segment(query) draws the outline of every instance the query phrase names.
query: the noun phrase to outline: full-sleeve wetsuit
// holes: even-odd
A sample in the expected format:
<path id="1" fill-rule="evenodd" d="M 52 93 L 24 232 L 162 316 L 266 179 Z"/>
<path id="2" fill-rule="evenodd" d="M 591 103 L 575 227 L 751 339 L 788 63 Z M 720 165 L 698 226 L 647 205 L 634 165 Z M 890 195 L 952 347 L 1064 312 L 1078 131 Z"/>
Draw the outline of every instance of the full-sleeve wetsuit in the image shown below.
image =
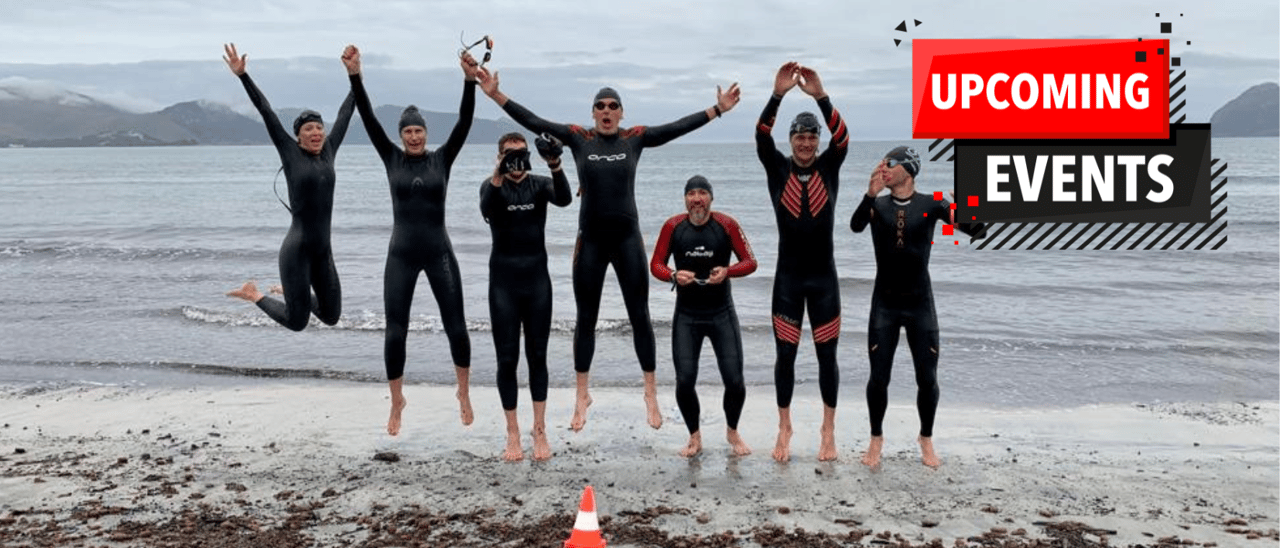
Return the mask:
<path id="1" fill-rule="evenodd" d="M 676 285 L 677 298 L 672 326 L 672 346 L 677 385 L 676 392 L 677 402 L 690 434 L 699 431 L 700 406 L 695 388 L 703 339 L 710 338 L 725 387 L 723 406 L 728 427 L 736 430 L 745 399 L 745 385 L 743 375 L 743 350 L 739 323 L 731 294 L 730 279 L 748 275 L 756 270 L 757 262 L 745 235 L 735 219 L 719 212 L 712 212 L 711 219 L 701 226 L 689 222 L 687 213 L 674 216 L 663 225 L 650 264 L 651 273 L 662 282 L 674 283 L 676 270 L 692 271 L 697 280 L 706 280 L 714 267 L 727 267 L 727 277 L 723 283 Z M 668 259 L 674 255 L 675 269 L 668 267 Z M 737 256 L 738 261 L 730 265 L 730 253 Z"/>
<path id="2" fill-rule="evenodd" d="M 870 224 L 877 266 L 868 326 L 868 350 L 871 366 L 871 372 L 866 391 L 872 435 L 880 437 L 888 400 L 888 389 L 894 354 L 899 341 L 900 331 L 905 327 L 914 365 L 917 384 L 917 406 L 921 424 L 920 436 L 931 437 L 939 396 L 936 373 L 939 351 L 939 331 L 928 267 L 936 222 L 948 223 L 951 204 L 917 192 L 905 201 L 886 195 L 875 198 L 866 195 L 851 218 L 850 228 L 860 234 Z M 960 230 L 972 235 L 981 231 L 981 224 L 957 224 Z"/>
<path id="3" fill-rule="evenodd" d="M 497 360 L 497 384 L 504 410 L 516 410 L 518 397 L 517 366 L 519 359 L 521 326 L 525 335 L 525 349 L 529 370 L 529 385 L 533 402 L 546 401 L 548 382 L 546 355 L 552 317 L 552 288 L 548 271 L 545 244 L 545 227 L 548 203 L 564 208 L 572 202 L 572 193 L 563 170 L 556 169 L 552 178 L 530 174 L 520 183 L 507 178 L 500 187 L 494 187 L 489 178 L 482 182 L 479 190 L 481 213 L 489 224 L 493 241 L 490 259 L 489 305 L 492 330 Z"/>
<path id="4" fill-rule="evenodd" d="M 457 122 L 447 140 L 436 150 L 420 155 L 408 155 L 388 137 L 378 122 L 359 74 L 351 76 L 351 83 L 361 117 L 374 147 L 383 161 L 387 172 L 393 208 L 393 226 L 384 275 L 384 301 L 386 317 L 385 344 L 385 363 L 388 380 L 397 380 L 403 375 L 411 304 L 419 272 L 425 272 L 437 302 L 455 367 L 469 367 L 471 350 L 465 323 L 461 279 L 456 258 L 445 225 L 445 199 L 451 167 L 465 141 L 473 119 L 476 83 L 470 80 L 465 83 Z"/>
<path id="5" fill-rule="evenodd" d="M 777 353 L 775 380 L 778 407 L 789 408 L 794 386 L 794 369 L 804 311 L 807 305 L 819 368 L 819 384 L 824 405 L 835 408 L 837 402 L 839 375 L 837 363 L 837 347 L 841 321 L 841 306 L 833 250 L 833 234 L 839 170 L 847 154 L 848 132 L 842 117 L 826 97 L 816 101 L 832 136 L 828 146 L 808 167 L 801 167 L 776 149 L 771 133 L 781 97 L 773 95 L 765 106 L 755 133 L 758 156 L 766 171 L 769 193 L 775 212 L 779 234 L 778 261 L 773 289 L 772 311 Z"/>
<path id="6" fill-rule="evenodd" d="M 270 137 L 280 157 L 286 181 L 292 221 L 278 255 L 279 267 L 284 296 L 284 302 L 265 296 L 255 303 L 275 321 L 294 331 L 300 331 L 306 327 L 312 312 L 326 325 L 336 325 L 341 313 L 341 288 L 332 253 L 330 236 L 335 182 L 334 160 L 348 126 L 353 110 L 353 96 L 348 93 L 318 155 L 301 148 L 296 139 L 281 123 L 267 100 L 248 75 L 244 72 L 239 77 L 253 104 L 262 116 Z"/>
<path id="7" fill-rule="evenodd" d="M 659 146 L 705 125 L 711 119 L 702 111 L 667 124 L 620 129 L 615 135 L 603 135 L 580 126 L 545 121 L 511 99 L 502 108 L 519 124 L 536 133 L 549 132 L 573 151 L 581 192 L 579 228 L 573 263 L 573 282 L 577 311 L 574 341 L 575 371 L 584 373 L 590 370 L 595 348 L 595 331 L 606 269 L 611 263 L 617 276 L 633 332 L 635 348 L 642 371 L 651 372 L 656 369 L 656 345 L 648 308 L 648 280 L 645 274 L 646 259 L 635 200 L 636 168 L 643 148 Z"/>

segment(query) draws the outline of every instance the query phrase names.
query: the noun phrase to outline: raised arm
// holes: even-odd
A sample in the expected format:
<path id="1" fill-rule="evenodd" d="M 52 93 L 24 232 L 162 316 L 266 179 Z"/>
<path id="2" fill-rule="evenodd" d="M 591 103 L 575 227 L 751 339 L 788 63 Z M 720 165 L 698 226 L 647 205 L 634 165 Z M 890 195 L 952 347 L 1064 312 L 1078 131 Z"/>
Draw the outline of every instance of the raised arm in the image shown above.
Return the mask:
<path id="1" fill-rule="evenodd" d="M 799 80 L 798 84 L 803 91 L 815 99 L 831 134 L 831 139 L 828 147 L 823 154 L 824 160 L 838 166 L 843 162 L 847 154 L 847 147 L 849 139 L 847 128 L 840 113 L 833 107 L 816 71 L 808 67 L 799 67 L 797 72 Z"/>
<path id="2" fill-rule="evenodd" d="M 460 60 L 460 65 L 464 74 L 464 87 L 457 121 L 447 140 L 441 147 L 440 151 L 444 156 L 446 165 L 451 166 L 464 144 L 474 119 L 475 101 L 475 92 L 477 81 L 478 64 L 468 53 L 464 53 Z"/>
<path id="3" fill-rule="evenodd" d="M 396 145 L 388 136 L 377 120 L 362 80 L 359 49 L 350 44 L 344 51 L 342 59 L 348 73 L 351 86 L 351 93 L 356 108 L 359 112 L 364 126 L 371 142 L 380 156 L 385 162 L 396 149 Z"/>
<path id="4" fill-rule="evenodd" d="M 561 207 L 567 207 L 572 201 L 573 195 L 566 176 L 562 168 L 561 156 L 563 152 L 563 144 L 557 139 L 553 137 L 546 139 L 541 136 L 535 138 L 535 146 L 541 156 L 547 163 L 552 173 L 552 185 L 550 189 L 549 203 Z"/>
<path id="5" fill-rule="evenodd" d="M 549 121 L 541 118 L 526 108 L 511 99 L 499 89 L 499 73 L 495 71 L 491 73 L 485 68 L 480 68 L 476 73 L 476 78 L 481 90 L 521 126 L 536 134 L 546 133 L 564 142 L 570 142 L 571 126 Z"/>
<path id="6" fill-rule="evenodd" d="M 717 101 L 713 106 L 670 123 L 646 127 L 643 134 L 643 147 L 654 147 L 662 145 L 705 125 L 714 119 L 731 110 L 740 100 L 740 89 L 737 83 L 733 83 L 727 91 L 722 91 L 721 87 L 717 85 Z"/>
<path id="7" fill-rule="evenodd" d="M 345 137 L 354 109 L 354 91 L 349 91 L 348 95 L 340 107 L 336 118 L 332 126 L 326 141 L 332 148 L 332 152 L 336 153 Z"/>
<path id="8" fill-rule="evenodd" d="M 282 124 L 268 101 L 247 73 L 247 55 L 239 55 L 234 44 L 224 44 L 224 58 L 230 69 L 241 81 L 251 101 L 260 114 L 268 131 L 269 136 L 275 146 L 283 153 L 285 145 L 296 144 L 296 139 Z"/>

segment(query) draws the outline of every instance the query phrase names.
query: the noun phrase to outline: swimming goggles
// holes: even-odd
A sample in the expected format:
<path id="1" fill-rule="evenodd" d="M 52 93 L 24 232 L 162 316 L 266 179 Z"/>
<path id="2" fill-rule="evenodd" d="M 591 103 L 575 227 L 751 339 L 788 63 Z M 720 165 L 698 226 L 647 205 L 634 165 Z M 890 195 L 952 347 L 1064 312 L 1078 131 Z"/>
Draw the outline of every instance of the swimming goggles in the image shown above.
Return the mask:
<path id="1" fill-rule="evenodd" d="M 491 58 L 491 53 L 493 46 L 493 41 L 488 35 L 484 35 L 482 38 L 471 44 L 467 45 L 464 38 L 465 30 L 464 33 L 460 35 L 460 42 L 463 46 L 458 53 L 459 57 L 461 57 L 472 49 L 481 44 L 485 44 L 486 51 L 479 65 L 482 68 Z"/>
<path id="2" fill-rule="evenodd" d="M 620 103 L 616 102 L 605 103 L 604 101 L 598 101 L 592 106 L 597 110 L 618 110 L 620 107 Z"/>

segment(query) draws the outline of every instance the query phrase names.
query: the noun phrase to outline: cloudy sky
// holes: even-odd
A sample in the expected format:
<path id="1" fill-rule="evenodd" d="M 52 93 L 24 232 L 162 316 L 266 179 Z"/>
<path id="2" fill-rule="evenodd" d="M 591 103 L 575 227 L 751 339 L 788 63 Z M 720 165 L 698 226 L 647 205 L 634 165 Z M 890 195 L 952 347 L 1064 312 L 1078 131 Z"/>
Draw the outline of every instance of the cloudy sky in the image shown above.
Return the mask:
<path id="1" fill-rule="evenodd" d="M 308 106 L 332 113 L 348 88 L 337 56 L 348 42 L 358 44 L 365 54 L 365 77 L 376 104 L 416 104 L 429 110 L 456 110 L 461 83 L 456 58 L 460 32 L 472 40 L 489 33 L 496 41 L 491 66 L 500 71 L 506 93 L 550 120 L 588 123 L 590 98 L 602 84 L 621 90 L 629 124 L 657 124 L 713 104 L 716 86 L 738 81 L 744 88 L 742 108 L 698 134 L 705 140 L 747 141 L 777 66 L 791 58 L 817 68 L 835 104 L 849 119 L 856 139 L 899 138 L 909 136 L 911 39 L 923 38 L 1169 38 L 1187 73 L 1188 121 L 1207 121 L 1213 110 L 1254 84 L 1280 80 L 1280 8 L 1274 0 L 1246 0 L 1209 9 L 1204 2 L 1129 0 L 1072 2 L 927 0 L 869 4 L 844 0 L 788 1 L 754 0 L 594 2 L 557 0 L 533 2 L 464 0 L 353 2 L 310 0 L 197 2 L 193 0 L 39 2 L 0 0 L 0 82 L 66 87 L 136 110 L 158 109 L 178 101 L 205 99 L 245 108 L 244 94 L 220 60 L 221 44 L 232 40 L 249 56 L 249 70 L 276 106 Z M 783 117 L 813 106 L 812 102 L 798 92 L 784 103 Z M 481 96 L 477 116 L 497 119 L 502 113 Z M 1173 22 L 1173 34 L 1160 35 L 1160 22 Z M 893 29 L 907 19 L 908 33 Z"/>

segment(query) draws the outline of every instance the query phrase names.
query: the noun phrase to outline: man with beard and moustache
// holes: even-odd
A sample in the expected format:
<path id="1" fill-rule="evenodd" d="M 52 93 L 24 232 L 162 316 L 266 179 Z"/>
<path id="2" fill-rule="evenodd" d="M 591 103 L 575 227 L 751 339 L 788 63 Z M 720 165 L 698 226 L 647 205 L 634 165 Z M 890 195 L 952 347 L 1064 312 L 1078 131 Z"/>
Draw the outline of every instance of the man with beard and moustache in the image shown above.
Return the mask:
<path id="1" fill-rule="evenodd" d="M 690 434 L 689 442 L 679 453 L 685 457 L 693 457 L 701 451 L 702 443 L 699 425 L 700 406 L 695 388 L 703 339 L 710 339 L 725 388 L 723 403 L 727 427 L 727 438 L 735 456 L 744 456 L 752 452 L 739 435 L 737 427 L 745 399 L 745 385 L 743 375 L 743 349 L 738 318 L 734 307 L 729 279 L 749 275 L 757 269 L 757 262 L 744 233 L 735 219 L 723 213 L 710 210 L 713 197 L 711 184 L 700 175 L 687 180 L 684 197 L 687 213 L 672 216 L 663 226 L 650 263 L 651 273 L 661 281 L 672 283 L 677 295 L 672 331 L 672 350 L 677 382 L 676 392 L 677 402 Z M 737 255 L 737 262 L 730 264 L 730 253 Z M 674 270 L 667 265 L 670 257 L 674 257 Z"/>

